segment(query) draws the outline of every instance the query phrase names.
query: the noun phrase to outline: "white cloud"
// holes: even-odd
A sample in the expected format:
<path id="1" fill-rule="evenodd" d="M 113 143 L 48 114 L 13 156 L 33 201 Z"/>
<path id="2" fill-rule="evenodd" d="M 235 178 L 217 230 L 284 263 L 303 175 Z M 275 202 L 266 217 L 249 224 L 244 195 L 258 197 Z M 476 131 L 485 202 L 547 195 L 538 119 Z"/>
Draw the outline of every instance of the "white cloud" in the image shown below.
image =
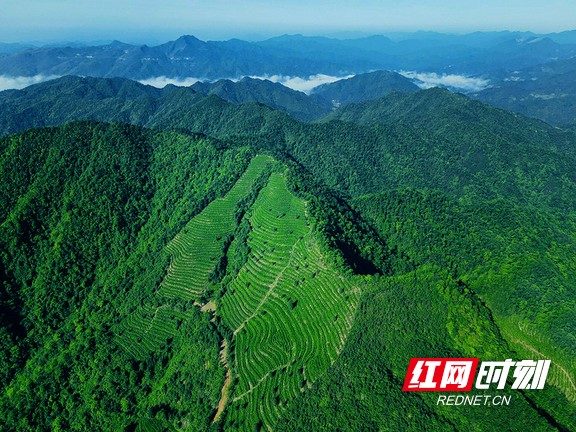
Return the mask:
<path id="1" fill-rule="evenodd" d="M 440 74 L 429 72 L 399 71 L 399 73 L 407 78 L 414 80 L 418 86 L 425 89 L 438 86 L 452 88 L 457 90 L 473 92 L 482 90 L 489 86 L 489 81 L 481 78 L 476 78 L 453 74 Z"/>
<path id="2" fill-rule="evenodd" d="M 337 81 L 343 79 L 351 78 L 353 75 L 338 77 L 321 74 L 317 74 L 306 77 L 296 77 L 276 75 L 268 76 L 253 76 L 250 78 L 261 79 L 265 79 L 279 83 L 294 90 L 300 91 L 308 94 L 314 88 L 320 85 Z"/>
<path id="3" fill-rule="evenodd" d="M 159 76 L 157 77 L 153 77 L 143 80 L 139 80 L 140 83 L 153 86 L 153 87 L 162 88 L 170 84 L 186 87 L 193 85 L 197 82 L 203 80 L 200 78 L 195 78 L 191 77 L 183 78 L 169 78 L 165 76 Z"/>
<path id="4" fill-rule="evenodd" d="M 13 77 L 2 75 L 0 75 L 0 91 L 11 89 L 22 89 L 31 85 L 54 79 L 59 77 L 54 75 L 50 76 L 38 75 L 30 77 L 26 77 L 22 76 L 18 77 Z"/>
<path id="5" fill-rule="evenodd" d="M 308 94 L 314 88 L 320 85 L 352 77 L 353 75 L 339 77 L 320 74 L 305 77 L 301 77 L 277 75 L 250 76 L 250 78 L 270 81 L 281 84 L 294 90 L 301 91 Z M 169 84 L 180 86 L 190 86 L 199 81 L 204 81 L 213 82 L 218 80 L 209 80 L 201 78 L 188 77 L 186 78 L 169 78 L 165 76 L 153 77 L 143 80 L 139 80 L 140 83 L 153 86 L 158 88 L 162 88 Z M 226 78 L 235 82 L 243 78 Z"/>

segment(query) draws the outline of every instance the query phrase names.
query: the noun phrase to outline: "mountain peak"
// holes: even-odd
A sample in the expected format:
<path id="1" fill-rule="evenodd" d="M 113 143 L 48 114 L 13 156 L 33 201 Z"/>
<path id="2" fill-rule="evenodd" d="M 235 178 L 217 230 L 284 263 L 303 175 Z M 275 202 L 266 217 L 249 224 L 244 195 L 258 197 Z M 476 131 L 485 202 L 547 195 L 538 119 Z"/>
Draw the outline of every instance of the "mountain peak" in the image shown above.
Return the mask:
<path id="1" fill-rule="evenodd" d="M 159 47 L 170 57 L 185 57 L 193 55 L 196 51 L 205 45 L 205 42 L 202 41 L 194 36 L 190 35 L 183 35 L 176 40 L 162 45 Z"/>
<path id="2" fill-rule="evenodd" d="M 201 40 L 192 35 L 183 35 L 176 39 L 175 43 L 176 42 L 180 42 L 193 43 L 202 42 Z"/>

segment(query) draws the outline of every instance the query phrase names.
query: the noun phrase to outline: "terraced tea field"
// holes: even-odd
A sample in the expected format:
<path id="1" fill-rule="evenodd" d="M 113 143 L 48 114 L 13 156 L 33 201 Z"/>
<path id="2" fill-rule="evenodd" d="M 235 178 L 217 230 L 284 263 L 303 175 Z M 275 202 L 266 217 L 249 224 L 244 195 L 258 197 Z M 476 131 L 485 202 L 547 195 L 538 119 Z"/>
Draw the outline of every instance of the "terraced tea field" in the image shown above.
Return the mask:
<path id="1" fill-rule="evenodd" d="M 338 274 L 322 254 L 306 214 L 305 204 L 287 189 L 284 175 L 273 173 L 267 186 L 263 189 L 254 205 L 249 219 L 252 229 L 247 242 L 251 251 L 248 261 L 231 284 L 217 309 L 227 326 L 233 330 L 235 346 L 234 352 L 233 373 L 237 380 L 226 417 L 226 429 L 252 430 L 262 426 L 269 428 L 275 424 L 283 409 L 292 399 L 324 373 L 335 359 L 344 342 L 352 323 L 353 316 L 358 303 L 358 291 L 349 280 Z"/>
<path id="2" fill-rule="evenodd" d="M 189 316 L 184 312 L 176 311 L 166 305 L 155 308 L 150 306 L 144 306 L 133 313 L 123 322 L 119 331 L 117 331 L 119 344 L 134 358 L 141 359 L 148 353 L 160 348 L 164 344 L 166 340 L 174 335 L 182 321 Z"/>
<path id="3" fill-rule="evenodd" d="M 250 230 L 247 237 L 235 235 L 237 227 L 236 210 L 240 202 L 251 192 L 256 180 L 273 161 L 270 157 L 256 156 L 246 171 L 224 198 L 215 200 L 189 222 L 167 247 L 172 259 L 167 273 L 151 303 L 156 306 L 143 306 L 122 323 L 117 330 L 119 344 L 133 357 L 141 359 L 164 344 L 167 339 L 174 336 L 189 312 L 180 312 L 170 305 L 176 299 L 188 301 L 196 300 L 211 287 L 210 276 L 223 257 L 225 239 L 234 237 L 227 252 L 229 261 L 239 260 L 234 251 L 247 250 L 236 246 L 245 241 L 248 247 L 248 255 L 237 274 L 225 277 L 224 296 L 215 302 L 216 312 L 233 337 L 222 342 L 228 349 L 228 365 L 232 386 L 224 388 L 217 421 L 223 422 L 224 429 L 250 430 L 273 427 L 288 403 L 328 370 L 342 348 L 350 329 L 359 300 L 360 290 L 354 285 L 358 280 L 351 276 L 344 276 L 335 270 L 332 259 L 321 252 L 316 233 L 306 211 L 306 203 L 288 190 L 284 173 L 273 172 L 244 217 L 248 220 Z M 203 309 L 214 312 L 214 303 Z"/>
<path id="4" fill-rule="evenodd" d="M 235 215 L 235 210 L 241 199 L 249 193 L 254 182 L 259 175 L 273 159 L 266 156 L 256 156 L 251 162 L 246 171 L 224 198 L 214 200 L 202 212 L 192 219 L 180 233 L 169 243 L 167 247 L 172 259 L 168 272 L 159 290 L 159 295 L 187 300 L 197 299 L 209 286 L 209 276 L 218 263 L 222 253 L 224 241 L 228 235 L 232 234 L 236 226 Z"/>
<path id="5" fill-rule="evenodd" d="M 158 307 L 144 306 L 128 317 L 116 330 L 119 345 L 123 347 L 135 358 L 141 359 L 148 353 L 158 348 L 177 331 L 179 320 L 186 318 L 165 305 L 167 299 L 195 300 L 208 288 L 210 275 L 218 263 L 223 251 L 223 244 L 226 237 L 233 233 L 236 227 L 235 210 L 239 203 L 250 191 L 256 179 L 272 161 L 271 157 L 259 155 L 253 158 L 246 171 L 239 179 L 225 197 L 215 200 L 189 222 L 179 234 L 168 244 L 167 249 L 171 256 L 171 263 L 166 276 L 162 282 L 155 299 L 151 299 L 152 303 L 162 305 Z"/>

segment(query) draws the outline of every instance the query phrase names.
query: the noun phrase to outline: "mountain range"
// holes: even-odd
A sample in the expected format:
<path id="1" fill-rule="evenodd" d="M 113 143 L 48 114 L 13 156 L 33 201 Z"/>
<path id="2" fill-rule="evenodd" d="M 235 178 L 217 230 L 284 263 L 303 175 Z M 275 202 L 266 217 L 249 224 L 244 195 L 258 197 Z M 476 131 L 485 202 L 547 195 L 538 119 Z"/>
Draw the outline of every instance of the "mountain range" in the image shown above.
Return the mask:
<path id="1" fill-rule="evenodd" d="M 555 125 L 576 125 L 576 113 L 573 108 L 576 102 L 576 57 L 559 60 L 515 71 L 509 74 L 504 74 L 493 80 L 489 88 L 470 95 L 484 102 L 506 109 L 543 120 Z"/>
<path id="2" fill-rule="evenodd" d="M 396 41 L 384 36 L 375 36 L 357 39 L 336 39 L 295 35 L 287 35 L 258 42 L 248 42 L 236 39 L 225 41 L 202 41 L 190 35 L 156 46 L 132 45 L 116 41 L 102 46 L 52 46 L 26 49 L 0 56 L 0 75 L 15 76 L 54 76 L 71 75 L 141 79 L 162 76 L 173 78 L 193 77 L 211 80 L 249 76 L 279 75 L 304 77 L 319 74 L 342 76 L 378 70 L 405 70 L 480 75 L 504 69 L 511 71 L 543 63 L 556 58 L 568 58 L 576 54 L 576 43 L 571 35 L 535 35 L 528 33 L 495 32 L 464 35 L 417 34 Z"/>
<path id="3" fill-rule="evenodd" d="M 189 36 L 158 47 L 135 47 L 117 42 L 103 47 L 37 48 L 0 56 L 0 67 L 10 65 L 16 73 L 95 74 L 102 77 L 66 76 L 22 89 L 0 92 L 0 417 L 6 430 L 257 431 L 407 430 L 412 431 L 499 430 L 567 431 L 576 429 L 576 295 L 574 291 L 576 244 L 576 132 L 481 102 L 507 88 L 503 83 L 469 96 L 438 88 L 421 89 L 397 72 L 371 71 L 374 63 L 418 64 L 450 71 L 448 57 L 459 60 L 458 72 L 490 73 L 492 82 L 515 83 L 514 91 L 545 91 L 532 86 L 572 74 L 573 33 L 545 36 L 503 32 L 459 36 L 423 34 L 343 40 L 286 36 L 260 42 L 203 42 Z M 410 358 L 456 358 L 552 360 L 544 390 L 474 390 L 469 394 L 511 396 L 511 404 L 491 407 L 439 405 L 437 393 L 401 392 Z M 181 87 L 155 88 L 124 77 L 173 76 L 199 71 L 217 78 L 258 74 L 265 65 L 268 73 L 367 72 L 315 88 L 309 95 L 263 79 L 217 80 Z M 551 55 L 568 57 L 550 63 Z"/>
<path id="4" fill-rule="evenodd" d="M 391 72 L 373 72 L 318 87 L 311 96 L 267 80 L 245 78 L 239 81 L 221 80 L 214 82 L 199 82 L 187 88 L 170 85 L 162 89 L 119 78 L 102 80 L 95 78 L 63 77 L 23 89 L 0 92 L 0 102 L 4 107 L 4 115 L 0 120 L 2 134 L 21 131 L 31 127 L 57 124 L 78 116 L 65 109 L 66 105 L 75 107 L 76 113 L 83 111 L 81 118 L 98 120 L 109 119 L 113 112 L 116 120 L 132 122 L 138 117 L 138 123 L 146 124 L 146 116 L 154 116 L 160 105 L 173 107 L 176 103 L 188 112 L 194 110 L 193 106 L 205 100 L 207 96 L 217 97 L 236 105 L 248 103 L 258 103 L 291 115 L 295 119 L 306 121 L 316 120 L 327 114 L 337 105 L 368 99 L 376 99 L 394 91 L 405 92 L 415 91 L 419 88 L 402 76 Z"/>

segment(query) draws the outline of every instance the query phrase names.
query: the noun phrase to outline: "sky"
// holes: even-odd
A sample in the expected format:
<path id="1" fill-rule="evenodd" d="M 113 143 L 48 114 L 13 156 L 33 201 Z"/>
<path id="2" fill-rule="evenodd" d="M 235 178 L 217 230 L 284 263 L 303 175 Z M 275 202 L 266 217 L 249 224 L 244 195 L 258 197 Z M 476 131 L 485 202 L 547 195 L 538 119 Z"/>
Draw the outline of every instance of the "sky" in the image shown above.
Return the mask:
<path id="1" fill-rule="evenodd" d="M 369 34 L 404 31 L 428 30 L 455 33 L 465 33 L 474 31 L 511 30 L 531 31 L 539 33 L 557 32 L 576 28 L 576 8 L 573 0 L 372 0 L 289 0 L 162 0 L 0 0 L 0 42 L 39 42 L 82 41 L 86 42 L 118 40 L 134 43 L 159 43 L 175 39 L 183 34 L 191 34 L 204 40 L 223 40 L 235 37 L 252 40 L 288 33 L 301 33 L 306 35 Z"/>

